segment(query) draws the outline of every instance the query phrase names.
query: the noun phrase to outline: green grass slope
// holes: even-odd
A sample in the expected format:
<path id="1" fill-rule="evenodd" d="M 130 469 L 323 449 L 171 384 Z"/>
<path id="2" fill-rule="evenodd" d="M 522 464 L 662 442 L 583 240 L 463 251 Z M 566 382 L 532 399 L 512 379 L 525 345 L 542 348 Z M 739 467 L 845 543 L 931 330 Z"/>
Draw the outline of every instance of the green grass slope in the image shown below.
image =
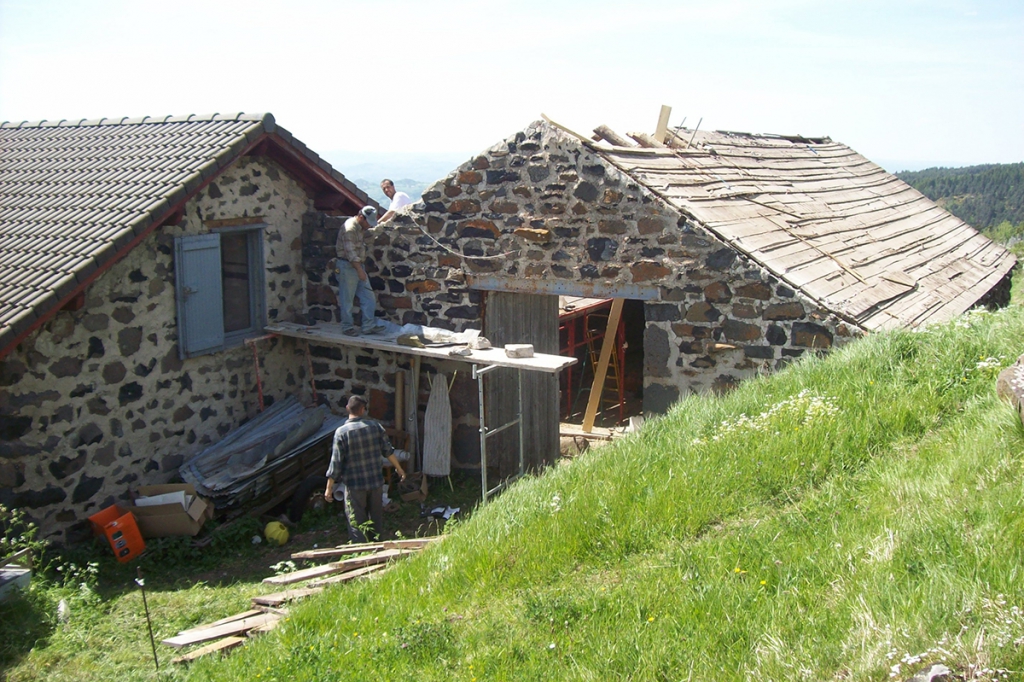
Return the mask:
<path id="1" fill-rule="evenodd" d="M 377 579 L 342 586 L 295 608 L 281 628 L 224 659 L 200 660 L 185 675 L 199 680 L 704 680 L 905 679 L 931 663 L 942 662 L 972 679 L 1016 678 L 1024 668 L 1024 585 L 1019 576 L 1022 564 L 1022 429 L 1014 413 L 994 397 L 994 375 L 1023 349 L 1024 313 L 1016 307 L 994 314 L 979 313 L 928 332 L 878 334 L 821 359 L 810 358 L 777 375 L 747 383 L 724 399 L 695 397 L 682 402 L 667 417 L 649 422 L 641 433 L 566 463 L 514 487 L 435 546 Z"/>

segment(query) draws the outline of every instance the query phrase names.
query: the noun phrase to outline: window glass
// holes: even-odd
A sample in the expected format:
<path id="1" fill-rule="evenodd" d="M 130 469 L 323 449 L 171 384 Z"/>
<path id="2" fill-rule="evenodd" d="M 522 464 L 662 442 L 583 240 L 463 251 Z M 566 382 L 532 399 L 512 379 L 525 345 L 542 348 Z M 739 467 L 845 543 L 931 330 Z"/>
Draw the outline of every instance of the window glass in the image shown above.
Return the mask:
<path id="1" fill-rule="evenodd" d="M 221 271 L 223 298 L 224 332 L 228 333 L 247 329 L 252 326 L 252 311 L 251 298 L 249 233 L 240 232 L 221 235 Z"/>

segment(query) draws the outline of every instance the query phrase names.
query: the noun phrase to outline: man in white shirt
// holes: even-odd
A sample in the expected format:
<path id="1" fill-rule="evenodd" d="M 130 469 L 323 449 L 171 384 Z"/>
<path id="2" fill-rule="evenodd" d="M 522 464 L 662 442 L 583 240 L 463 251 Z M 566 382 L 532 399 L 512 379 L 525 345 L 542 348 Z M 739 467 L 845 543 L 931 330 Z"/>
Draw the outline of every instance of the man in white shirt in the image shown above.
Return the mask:
<path id="1" fill-rule="evenodd" d="M 383 179 L 380 184 L 381 189 L 386 196 L 391 200 L 387 212 L 381 217 L 380 222 L 388 221 L 393 217 L 396 210 L 413 202 L 407 193 L 396 191 L 393 182 L 389 179 Z"/>

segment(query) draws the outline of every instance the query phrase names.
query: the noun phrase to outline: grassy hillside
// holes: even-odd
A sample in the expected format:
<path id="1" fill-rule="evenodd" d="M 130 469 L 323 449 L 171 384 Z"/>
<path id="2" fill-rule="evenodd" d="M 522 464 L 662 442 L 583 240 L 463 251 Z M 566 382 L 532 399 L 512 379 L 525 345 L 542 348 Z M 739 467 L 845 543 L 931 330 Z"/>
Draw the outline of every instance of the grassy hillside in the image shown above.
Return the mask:
<path id="1" fill-rule="evenodd" d="M 1010 164 L 994 164 L 955 168 L 931 168 L 919 171 L 908 171 L 897 173 L 900 178 L 969 224 L 1002 240 L 1024 232 L 1024 163 Z"/>
<path id="2" fill-rule="evenodd" d="M 996 367 L 1015 358 L 1024 334 L 1024 315 L 1018 307 L 995 315 L 978 314 L 932 332 L 879 334 L 822 360 L 810 359 L 777 376 L 747 384 L 725 399 L 691 398 L 636 436 L 569 462 L 506 493 L 437 546 L 378 580 L 343 587 L 297 609 L 281 629 L 222 662 L 205 660 L 190 671 L 193 679 L 369 679 L 464 680 L 748 679 L 905 679 L 931 661 L 994 680 L 1005 670 L 1024 671 L 1022 499 L 1022 429 L 1016 416 L 992 395 Z"/>
<path id="3" fill-rule="evenodd" d="M 826 359 L 808 358 L 778 375 L 747 383 L 724 399 L 691 397 L 632 437 L 586 454 L 515 486 L 451 532 L 448 539 L 376 579 L 340 586 L 293 608 L 286 623 L 223 659 L 202 660 L 186 670 L 163 671 L 161 678 L 206 680 L 682 680 L 855 680 L 906 679 L 933 662 L 942 662 L 971 679 L 1018 679 L 1024 667 L 1024 539 L 1024 462 L 1024 432 L 1014 412 L 994 398 L 994 376 L 1022 350 L 1024 311 L 1017 306 L 995 314 L 977 313 L 928 332 L 879 334 L 842 349 Z M 137 592 L 74 603 L 81 615 L 53 631 L 9 671 L 9 680 L 154 679 Z M 149 599 L 158 637 L 242 609 L 256 585 L 155 589 Z M 182 581 L 197 577 L 182 564 Z"/>

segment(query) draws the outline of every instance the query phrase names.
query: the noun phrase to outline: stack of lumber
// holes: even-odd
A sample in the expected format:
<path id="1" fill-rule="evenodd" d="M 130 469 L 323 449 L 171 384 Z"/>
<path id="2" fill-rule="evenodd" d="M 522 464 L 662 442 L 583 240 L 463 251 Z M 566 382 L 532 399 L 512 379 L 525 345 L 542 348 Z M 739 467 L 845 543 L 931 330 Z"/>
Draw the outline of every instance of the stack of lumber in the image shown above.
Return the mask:
<path id="1" fill-rule="evenodd" d="M 204 646 L 174 659 L 174 663 L 187 663 L 207 654 L 226 651 L 241 645 L 251 636 L 274 629 L 289 612 L 283 606 L 289 602 L 298 600 L 323 591 L 325 585 L 350 581 L 384 569 L 392 562 L 417 552 L 440 537 L 345 545 L 333 548 L 309 550 L 292 554 L 292 559 L 310 561 L 348 557 L 340 560 L 264 579 L 264 584 L 283 585 L 306 582 L 306 586 L 251 598 L 252 609 L 216 621 L 178 632 L 177 636 L 162 640 L 163 644 L 178 648 L 209 642 Z"/>
<path id="2" fill-rule="evenodd" d="M 310 550 L 292 554 L 292 559 L 311 561 L 341 557 L 355 554 L 360 555 L 264 579 L 265 584 L 285 585 L 308 581 L 310 588 L 351 580 L 385 568 L 391 562 L 416 553 L 438 537 L 414 539 L 343 545 L 334 548 Z"/>

